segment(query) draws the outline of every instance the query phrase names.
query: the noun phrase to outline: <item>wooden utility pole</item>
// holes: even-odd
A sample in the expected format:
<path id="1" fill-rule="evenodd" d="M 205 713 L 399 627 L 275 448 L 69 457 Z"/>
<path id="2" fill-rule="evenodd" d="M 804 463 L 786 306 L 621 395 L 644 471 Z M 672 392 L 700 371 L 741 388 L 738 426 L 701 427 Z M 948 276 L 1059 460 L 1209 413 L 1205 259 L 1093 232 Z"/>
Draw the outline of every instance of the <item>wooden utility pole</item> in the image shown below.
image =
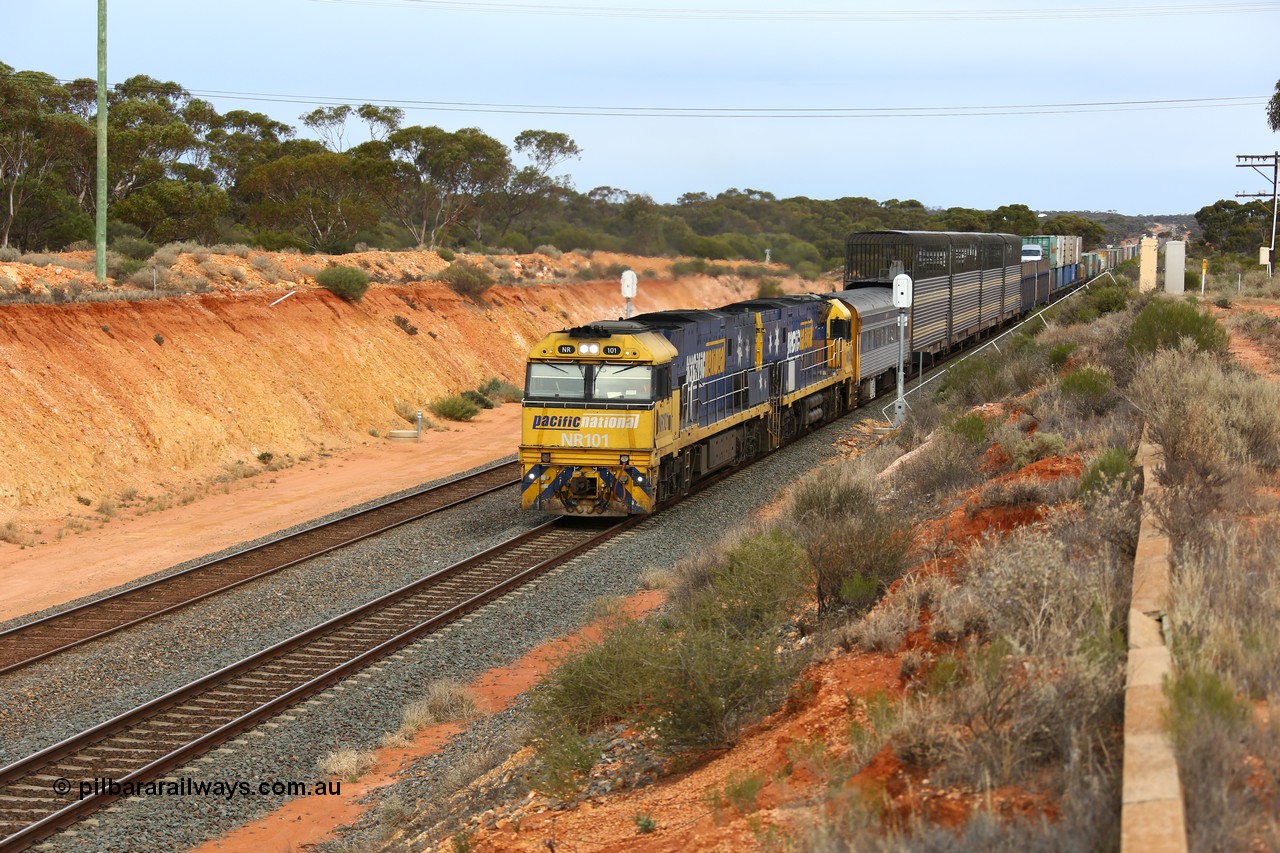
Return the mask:
<path id="1" fill-rule="evenodd" d="M 1271 166 L 1271 177 L 1273 188 L 1270 194 L 1273 201 L 1273 219 L 1270 246 L 1268 257 L 1268 277 L 1272 277 L 1274 272 L 1276 241 L 1277 212 L 1278 208 L 1277 203 L 1280 199 L 1280 151 L 1269 155 L 1237 155 L 1237 168 L 1252 168 L 1264 177 L 1268 177 L 1262 167 Z M 1236 198 L 1266 198 L 1267 193 L 1242 193 L 1236 193 Z"/>
<path id="2" fill-rule="evenodd" d="M 96 257 L 96 278 L 99 283 L 106 283 L 107 181 L 107 127 L 106 64 L 106 22 L 107 0 L 98 0 L 98 57 L 97 92 L 96 226 L 95 231 Z"/>

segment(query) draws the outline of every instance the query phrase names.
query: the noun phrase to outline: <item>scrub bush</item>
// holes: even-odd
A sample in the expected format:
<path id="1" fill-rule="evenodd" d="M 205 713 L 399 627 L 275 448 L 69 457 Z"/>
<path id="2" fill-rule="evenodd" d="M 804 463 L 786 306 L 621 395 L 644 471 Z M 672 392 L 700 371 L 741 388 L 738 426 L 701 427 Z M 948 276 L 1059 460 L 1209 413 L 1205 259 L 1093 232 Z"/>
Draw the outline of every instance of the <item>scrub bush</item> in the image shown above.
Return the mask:
<path id="1" fill-rule="evenodd" d="M 1074 342 L 1064 342 L 1054 346 L 1050 349 L 1048 359 L 1051 366 L 1056 370 L 1060 371 L 1065 365 L 1070 356 L 1078 349 L 1078 343 Z"/>
<path id="2" fill-rule="evenodd" d="M 965 438 L 977 446 L 986 442 L 987 430 L 987 424 L 985 418 L 977 412 L 971 412 L 956 419 L 951 426 L 952 432 Z"/>
<path id="3" fill-rule="evenodd" d="M 469 421 L 479 413 L 481 408 L 461 394 L 448 397 L 440 398 L 432 402 L 429 407 L 432 413 L 446 420 L 463 421 Z"/>
<path id="4" fill-rule="evenodd" d="M 1155 300 L 1142 309 L 1135 317 L 1127 341 L 1128 348 L 1138 353 L 1153 354 L 1159 349 L 1176 348 L 1183 337 L 1193 340 L 1196 349 L 1206 352 L 1225 352 L 1228 340 L 1227 332 L 1215 318 L 1184 302 L 1165 300 Z"/>
<path id="5" fill-rule="evenodd" d="M 481 409 L 493 409 L 495 405 L 492 400 L 479 391 L 473 390 L 466 390 L 461 393 L 462 397 L 474 404 Z"/>
<path id="6" fill-rule="evenodd" d="M 891 583 L 901 577 L 906 570 L 909 539 L 901 517 L 878 505 L 873 482 L 850 465 L 826 466 L 795 485 L 785 514 L 790 531 L 804 547 L 813 573 L 819 617 L 844 609 L 857 613 L 865 612 L 881 598 Z"/>
<path id="7" fill-rule="evenodd" d="M 978 356 L 971 356 L 948 368 L 942 380 L 938 395 L 944 401 L 967 408 L 984 403 L 1001 399 L 1011 391 L 1011 383 L 989 359 Z"/>
<path id="8" fill-rule="evenodd" d="M 144 261 L 150 258 L 157 250 L 157 246 L 153 243 L 144 239 L 132 237 L 123 237 L 113 242 L 112 249 L 130 258 L 140 261 Z"/>
<path id="9" fill-rule="evenodd" d="M 478 389 L 479 393 L 493 401 L 503 403 L 520 402 L 524 396 L 521 388 L 513 384 L 500 380 L 495 377 L 482 384 Z"/>
<path id="10" fill-rule="evenodd" d="M 1060 383 L 1060 389 L 1063 397 L 1083 413 L 1096 414 L 1104 412 L 1114 404 L 1113 383 L 1110 376 L 1104 372 L 1088 366 L 1070 373 L 1063 377 Z"/>
<path id="11" fill-rule="evenodd" d="M 359 302 L 368 289 L 369 281 L 368 275 L 362 270 L 353 267 L 341 265 L 335 265 L 321 271 L 315 275 L 317 283 L 344 300 L 351 302 Z"/>
<path id="12" fill-rule="evenodd" d="M 441 275 L 441 279 L 447 283 L 456 293 L 473 299 L 477 298 L 486 290 L 495 284 L 493 277 L 488 271 L 479 266 L 468 263 L 458 262 L 450 265 Z"/>
<path id="13" fill-rule="evenodd" d="M 1085 495 L 1106 488 L 1115 483 L 1129 483 L 1134 475 L 1134 470 L 1128 454 L 1124 449 L 1113 447 L 1102 449 L 1085 470 L 1080 481 L 1080 494 Z"/>

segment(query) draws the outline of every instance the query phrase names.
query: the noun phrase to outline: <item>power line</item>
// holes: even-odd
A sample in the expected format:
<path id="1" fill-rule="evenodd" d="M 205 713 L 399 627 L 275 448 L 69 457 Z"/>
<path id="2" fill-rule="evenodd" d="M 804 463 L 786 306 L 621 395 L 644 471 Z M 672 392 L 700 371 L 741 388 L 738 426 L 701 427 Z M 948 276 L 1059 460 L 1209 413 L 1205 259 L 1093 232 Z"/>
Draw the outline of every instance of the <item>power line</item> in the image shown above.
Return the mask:
<path id="1" fill-rule="evenodd" d="M 1267 104 L 1268 96 L 1246 96 L 986 105 L 842 107 L 711 107 L 617 106 L 594 104 L 529 104 L 490 102 L 470 102 L 346 97 L 221 90 L 183 89 L 191 96 L 209 100 L 231 100 L 318 106 L 365 104 L 420 111 L 595 117 L 653 118 L 761 118 L 782 119 L 813 118 L 832 119 L 978 117 L 1095 113 L 1108 113 L 1249 107 Z M 154 90 L 163 91 L 162 85 L 158 83 Z M 62 85 L 72 81 L 58 80 Z"/>
<path id="2" fill-rule="evenodd" d="M 817 23 L 846 22 L 884 23 L 888 22 L 1019 21 L 1171 17 L 1207 15 L 1272 13 L 1280 11 L 1280 2 L 1161 4 L 1142 6 L 1107 6 L 1078 8 L 1015 9 L 833 10 L 794 10 L 724 9 L 632 6 L 620 7 L 534 3 L 479 3 L 468 0 L 311 0 L 339 5 L 417 8 L 430 11 L 589 17 L 731 21 L 792 21 Z"/>

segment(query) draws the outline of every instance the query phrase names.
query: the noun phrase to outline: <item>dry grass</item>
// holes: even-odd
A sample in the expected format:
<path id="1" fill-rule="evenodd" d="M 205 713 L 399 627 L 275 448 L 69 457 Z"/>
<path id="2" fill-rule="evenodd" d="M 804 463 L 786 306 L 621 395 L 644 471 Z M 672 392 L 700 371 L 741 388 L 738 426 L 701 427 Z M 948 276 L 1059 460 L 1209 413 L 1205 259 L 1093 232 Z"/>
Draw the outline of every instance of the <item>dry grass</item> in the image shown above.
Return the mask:
<path id="1" fill-rule="evenodd" d="M 442 679 L 429 684 L 423 697 L 410 703 L 403 709 L 401 727 L 383 737 L 382 746 L 403 747 L 412 742 L 415 735 L 419 730 L 439 723 L 470 720 L 480 716 L 481 712 L 473 694 L 462 683 L 449 679 Z"/>
<path id="2" fill-rule="evenodd" d="M 318 763 L 319 769 L 328 774 L 340 777 L 345 781 L 354 782 L 374 767 L 376 763 L 375 754 L 371 751 L 359 751 L 352 749 L 341 749 L 330 753 Z"/>

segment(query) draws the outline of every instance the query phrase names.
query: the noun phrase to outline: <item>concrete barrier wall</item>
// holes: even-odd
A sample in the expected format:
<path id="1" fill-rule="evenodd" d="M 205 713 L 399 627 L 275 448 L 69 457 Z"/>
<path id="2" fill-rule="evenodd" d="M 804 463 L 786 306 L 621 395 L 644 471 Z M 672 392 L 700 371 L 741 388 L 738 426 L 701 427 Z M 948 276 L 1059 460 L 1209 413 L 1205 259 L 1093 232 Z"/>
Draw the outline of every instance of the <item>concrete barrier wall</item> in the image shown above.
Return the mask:
<path id="1" fill-rule="evenodd" d="M 1142 519 L 1136 555 L 1129 620 L 1129 648 L 1126 678 L 1121 833 L 1121 853 L 1176 853 L 1187 850 L 1184 805 L 1174 750 L 1164 722 L 1167 703 L 1163 682 L 1173 674 L 1172 661 L 1160 620 L 1167 606 L 1171 551 L 1169 540 L 1155 525 L 1152 511 L 1153 501 L 1162 489 L 1153 475 L 1159 456 L 1144 432 L 1136 461 L 1142 471 L 1144 489 Z"/>

